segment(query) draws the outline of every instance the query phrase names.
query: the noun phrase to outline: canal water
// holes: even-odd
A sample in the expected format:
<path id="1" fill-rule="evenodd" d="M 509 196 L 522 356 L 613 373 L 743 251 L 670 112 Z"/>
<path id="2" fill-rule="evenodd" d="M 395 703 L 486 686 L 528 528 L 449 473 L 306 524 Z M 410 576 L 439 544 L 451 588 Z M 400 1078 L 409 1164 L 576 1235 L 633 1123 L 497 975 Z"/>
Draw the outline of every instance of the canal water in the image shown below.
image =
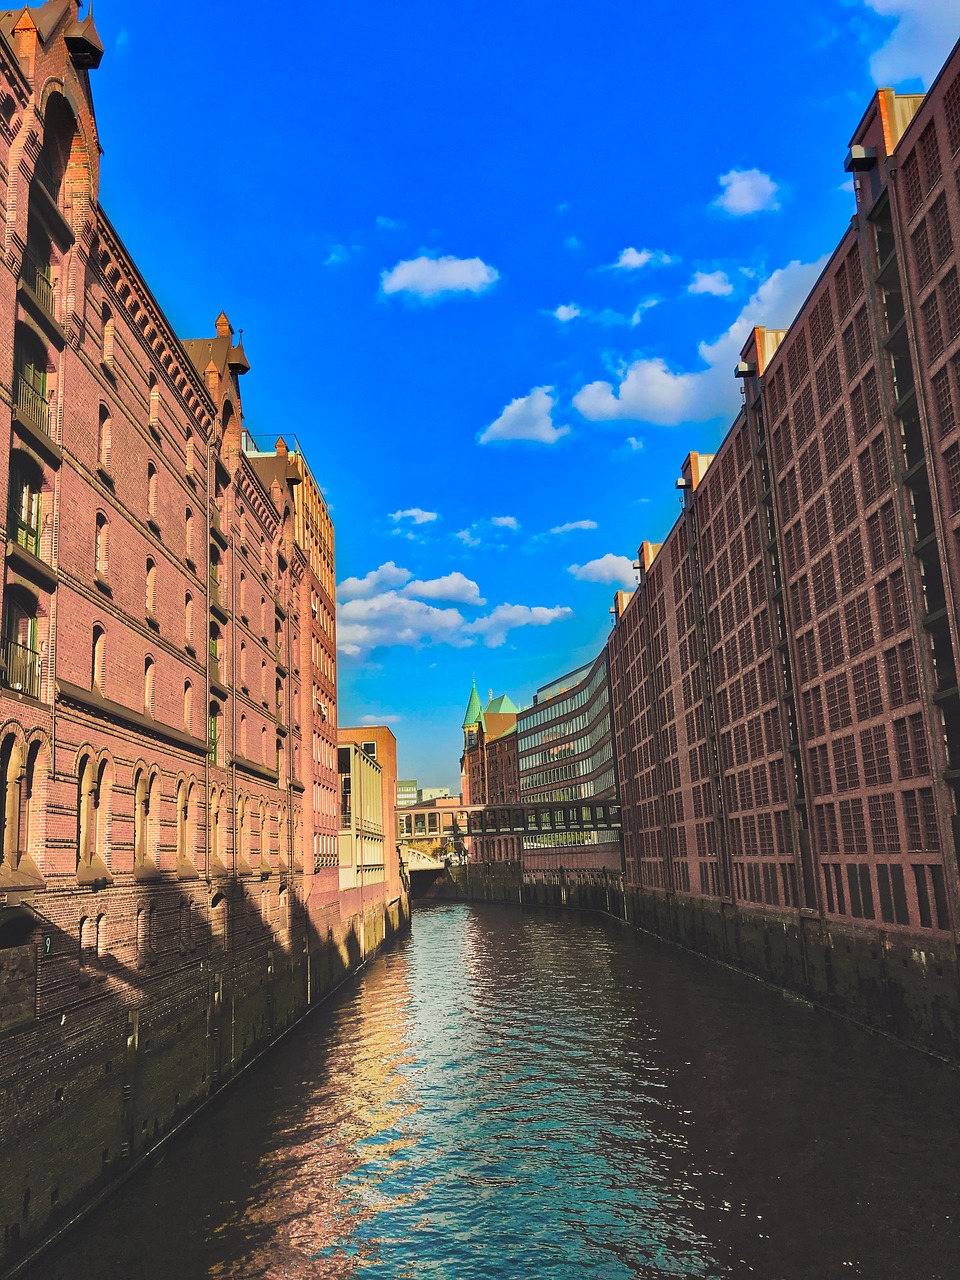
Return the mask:
<path id="1" fill-rule="evenodd" d="M 30 1280 L 308 1280 L 357 1276 L 370 1280 L 623 1280 L 632 1277 L 759 1277 L 763 1280 L 955 1279 L 960 1272 L 960 1077 L 935 1063 L 701 960 L 602 921 L 457 904 L 418 909 L 412 930 L 262 1061 L 204 1117 L 39 1264 Z"/>

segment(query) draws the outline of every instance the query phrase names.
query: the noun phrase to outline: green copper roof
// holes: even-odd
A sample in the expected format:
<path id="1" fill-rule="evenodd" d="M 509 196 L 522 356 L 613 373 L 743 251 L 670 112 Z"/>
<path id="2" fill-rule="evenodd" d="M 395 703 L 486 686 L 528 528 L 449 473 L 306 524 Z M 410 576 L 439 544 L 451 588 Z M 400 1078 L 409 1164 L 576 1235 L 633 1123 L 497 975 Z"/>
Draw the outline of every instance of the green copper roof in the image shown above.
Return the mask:
<path id="1" fill-rule="evenodd" d="M 476 686 L 474 682 L 466 710 L 462 726 L 464 728 L 473 727 L 481 722 L 483 714 L 482 706 L 479 697 Z"/>
<path id="2" fill-rule="evenodd" d="M 485 714 L 515 714 L 519 711 L 507 695 L 501 695 L 495 698 L 491 698 L 485 710 Z"/>

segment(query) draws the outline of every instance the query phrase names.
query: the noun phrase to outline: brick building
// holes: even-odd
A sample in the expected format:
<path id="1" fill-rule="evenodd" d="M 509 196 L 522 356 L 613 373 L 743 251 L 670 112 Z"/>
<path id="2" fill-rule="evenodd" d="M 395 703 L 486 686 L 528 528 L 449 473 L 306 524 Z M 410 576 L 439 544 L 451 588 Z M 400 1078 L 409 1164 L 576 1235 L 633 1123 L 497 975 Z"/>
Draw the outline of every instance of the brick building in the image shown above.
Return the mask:
<path id="1" fill-rule="evenodd" d="M 305 534 L 306 462 L 278 446 L 269 464 L 243 440 L 240 383 L 249 363 L 224 313 L 210 338 L 179 340 L 98 202 L 99 141 L 89 84 L 103 51 L 91 18 L 80 21 L 73 0 L 52 0 L 38 8 L 0 14 L 0 209 L 5 223 L 0 269 L 0 504 L 6 529 L 0 622 L 0 1024 L 0 1215 L 3 1264 L 64 1219 L 97 1188 L 124 1170 L 295 1018 L 406 914 L 395 885 L 361 904 L 330 899 L 327 882 L 337 814 L 328 796 L 304 798 L 315 734 L 329 746 L 335 723 L 332 527 L 323 507 L 313 513 L 320 551 Z M 315 779 L 335 797 L 336 759 L 325 754 Z M 313 599 L 323 620 L 318 660 L 311 660 Z"/>
<path id="2" fill-rule="evenodd" d="M 483 708 L 474 681 L 463 722 L 464 752 L 461 758 L 462 797 L 464 805 L 477 806 L 516 804 L 520 798 L 517 747 L 517 709 L 507 695 L 494 696 L 491 689 L 487 706 Z M 519 864 L 521 855 L 520 839 L 517 835 L 496 831 L 490 833 L 465 836 L 465 847 L 471 860 L 479 862 L 503 861 Z"/>
<path id="3" fill-rule="evenodd" d="M 846 165 L 856 178 L 857 214 L 788 331 L 754 330 L 741 355 L 744 408 L 713 458 L 690 454 L 682 470 L 683 513 L 660 547 L 643 543 L 637 593 L 618 599 L 609 652 L 628 882 L 647 891 L 746 904 L 751 911 L 812 917 L 849 927 L 952 943 L 958 927 L 957 798 L 960 760 L 960 696 L 957 685 L 960 491 L 960 288 L 956 255 L 960 226 L 956 165 L 960 141 L 960 58 L 955 51 L 929 95 L 876 94 L 854 135 Z"/>

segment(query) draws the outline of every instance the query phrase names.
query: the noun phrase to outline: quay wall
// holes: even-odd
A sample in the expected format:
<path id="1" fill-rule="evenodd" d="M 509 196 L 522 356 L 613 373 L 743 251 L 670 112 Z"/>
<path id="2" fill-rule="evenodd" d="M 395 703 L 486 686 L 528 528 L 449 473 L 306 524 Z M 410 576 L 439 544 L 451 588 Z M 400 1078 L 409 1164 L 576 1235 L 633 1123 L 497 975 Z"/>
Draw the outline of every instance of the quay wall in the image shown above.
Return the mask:
<path id="1" fill-rule="evenodd" d="M 756 909 L 740 904 L 625 886 L 619 876 L 579 880 L 557 876 L 551 882 L 523 875 L 518 864 L 454 866 L 427 896 L 435 900 L 465 900 L 598 912 L 792 993 L 863 1026 L 960 1065 L 960 971 L 956 946 L 948 939 L 912 938 L 878 928 L 845 926 L 811 915 Z"/>
<path id="2" fill-rule="evenodd" d="M 95 1206 L 181 1126 L 197 1117 L 203 1107 L 382 946 L 410 926 L 409 896 L 351 903 L 354 914 L 342 913 L 339 900 L 309 903 L 310 912 L 293 910 L 289 929 L 277 931 L 264 922 L 259 901 L 239 882 L 229 889 L 231 928 L 228 942 L 209 932 L 196 935 L 178 962 L 144 969 L 108 963 L 85 972 L 72 965 L 77 997 L 44 1017 L 35 1016 L 35 994 L 47 946 L 55 954 L 63 940 L 52 924 L 42 939 L 0 952 L 0 995 L 4 1016 L 0 1071 L 4 1084 L 0 1110 L 0 1275 L 15 1277 L 78 1216 Z"/>

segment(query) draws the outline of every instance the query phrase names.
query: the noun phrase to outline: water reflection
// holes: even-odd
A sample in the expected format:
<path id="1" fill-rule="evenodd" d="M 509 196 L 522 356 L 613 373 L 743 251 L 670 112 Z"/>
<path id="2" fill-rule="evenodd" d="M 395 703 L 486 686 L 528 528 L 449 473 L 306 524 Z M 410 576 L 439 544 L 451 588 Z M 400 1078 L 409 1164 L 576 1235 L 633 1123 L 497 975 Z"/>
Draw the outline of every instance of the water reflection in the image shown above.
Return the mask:
<path id="1" fill-rule="evenodd" d="M 960 1237 L 954 1215 L 960 1180 L 960 1112 L 954 1074 L 708 964 L 604 924 L 500 909 L 439 905 L 416 915 L 413 935 L 368 967 L 356 984 L 285 1042 L 154 1167 L 129 1185 L 36 1270 L 33 1280 L 167 1280 L 169 1276 L 242 1280 L 296 1280 L 360 1276 L 374 1280 L 483 1280 L 759 1276 L 764 1280 L 842 1277 L 954 1277 Z"/>

